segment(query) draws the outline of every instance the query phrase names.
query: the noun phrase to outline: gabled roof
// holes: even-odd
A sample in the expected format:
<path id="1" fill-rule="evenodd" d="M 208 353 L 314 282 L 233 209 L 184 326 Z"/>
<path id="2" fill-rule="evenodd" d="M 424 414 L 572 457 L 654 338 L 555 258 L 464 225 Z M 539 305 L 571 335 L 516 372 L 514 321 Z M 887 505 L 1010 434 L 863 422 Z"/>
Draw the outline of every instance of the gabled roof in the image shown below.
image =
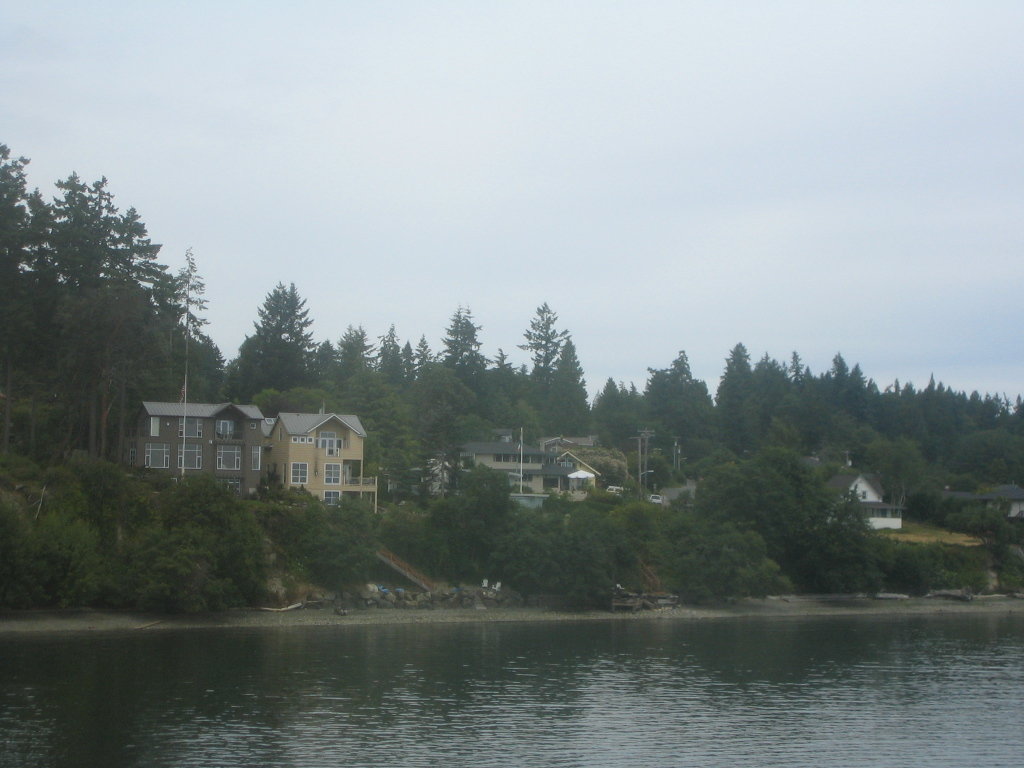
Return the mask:
<path id="1" fill-rule="evenodd" d="M 571 457 L 576 463 L 577 467 L 582 467 L 598 476 L 601 474 L 601 473 L 582 459 L 570 451 L 564 451 L 560 454 L 559 454 L 556 460 L 561 460 L 563 457 L 567 456 Z"/>
<path id="2" fill-rule="evenodd" d="M 229 408 L 233 408 L 241 412 L 245 418 L 254 419 L 263 419 L 263 414 L 256 405 L 239 405 L 228 402 L 215 404 L 205 403 L 185 403 L 150 401 L 144 401 L 143 408 L 149 416 L 175 417 L 180 418 L 186 415 L 191 418 L 212 418 Z"/>
<path id="3" fill-rule="evenodd" d="M 844 493 L 852 489 L 855 482 L 860 479 L 872 487 L 879 496 L 883 496 L 883 488 L 877 476 L 869 474 L 852 472 L 850 473 L 840 473 L 835 475 L 827 481 L 826 485 L 831 488 Z"/>
<path id="4" fill-rule="evenodd" d="M 279 413 L 278 420 L 289 435 L 300 435 L 312 432 L 332 420 L 336 420 L 362 438 L 367 436 L 358 417 L 354 415 L 342 415 L 331 413 Z"/>

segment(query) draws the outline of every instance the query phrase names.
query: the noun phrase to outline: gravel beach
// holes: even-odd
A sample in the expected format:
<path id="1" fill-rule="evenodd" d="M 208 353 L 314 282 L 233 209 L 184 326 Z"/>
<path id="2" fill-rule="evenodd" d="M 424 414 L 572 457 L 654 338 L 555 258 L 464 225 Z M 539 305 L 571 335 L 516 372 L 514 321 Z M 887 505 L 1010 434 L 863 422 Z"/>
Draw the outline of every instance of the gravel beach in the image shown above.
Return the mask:
<path id="1" fill-rule="evenodd" d="M 338 615 L 328 608 L 305 608 L 286 611 L 243 609 L 210 614 L 164 615 L 91 609 L 8 611 L 0 613 L 0 637 L 23 634 L 126 632 L 145 632 L 213 628 L 262 628 L 383 625 L 433 623 L 619 621 L 692 621 L 740 618 L 794 618 L 815 616 L 874 615 L 895 617 L 952 614 L 970 614 L 983 615 L 1024 613 L 1024 600 L 1006 596 L 984 596 L 968 602 L 931 598 L 881 600 L 865 598 L 830 599 L 794 596 L 741 600 L 725 605 L 710 607 L 687 606 L 635 612 L 583 611 L 578 612 L 556 611 L 536 608 L 448 609 L 370 609 L 350 611 L 347 615 Z"/>

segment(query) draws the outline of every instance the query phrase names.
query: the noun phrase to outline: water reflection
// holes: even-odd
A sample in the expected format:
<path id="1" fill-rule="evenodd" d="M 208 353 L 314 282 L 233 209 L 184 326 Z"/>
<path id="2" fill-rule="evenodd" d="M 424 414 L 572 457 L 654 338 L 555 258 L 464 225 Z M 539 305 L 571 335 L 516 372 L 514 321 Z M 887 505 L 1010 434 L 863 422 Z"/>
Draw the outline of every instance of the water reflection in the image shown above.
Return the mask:
<path id="1" fill-rule="evenodd" d="M 258 631 L 216 630 L 0 640 L 0 765 L 538 765 L 732 765 L 739 761 L 767 765 L 958 765 L 995 765 L 1024 752 L 1024 739 L 1016 719 L 1022 708 L 1024 624 L 1019 617 L 987 617 L 900 620 L 857 619 L 607 622 L 361 627 L 311 627 Z"/>

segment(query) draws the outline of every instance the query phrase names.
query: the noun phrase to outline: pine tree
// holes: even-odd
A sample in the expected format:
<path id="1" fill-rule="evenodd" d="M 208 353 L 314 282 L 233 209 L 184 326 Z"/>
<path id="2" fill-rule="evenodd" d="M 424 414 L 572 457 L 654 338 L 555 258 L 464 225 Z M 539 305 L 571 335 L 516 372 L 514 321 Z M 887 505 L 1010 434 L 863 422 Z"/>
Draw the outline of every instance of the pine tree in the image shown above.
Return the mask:
<path id="1" fill-rule="evenodd" d="M 590 425 L 590 412 L 583 370 L 577 357 L 575 347 L 571 339 L 566 337 L 561 346 L 561 351 L 555 365 L 550 385 L 545 416 L 545 426 L 551 433 L 565 435 L 583 435 L 589 433 Z"/>
<path id="2" fill-rule="evenodd" d="M 232 364 L 228 382 L 230 398 L 242 402 L 249 402 L 258 391 L 271 388 L 281 391 L 308 384 L 310 356 L 313 348 L 312 333 L 308 330 L 312 323 L 304 300 L 299 295 L 293 282 L 288 288 L 279 283 L 267 296 L 259 310 L 254 334 L 243 341 L 237 358 Z"/>
<path id="3" fill-rule="evenodd" d="M 460 306 L 453 315 L 443 343 L 444 351 L 442 358 L 443 365 L 453 371 L 462 383 L 475 393 L 481 393 L 483 375 L 487 365 L 487 360 L 479 351 L 481 344 L 477 335 L 481 328 L 474 323 L 471 310 Z"/>
<path id="4" fill-rule="evenodd" d="M 569 337 L 568 331 L 556 329 L 558 315 L 545 303 L 536 309 L 536 314 L 524 336 L 526 343 L 518 347 L 529 352 L 533 365 L 531 376 L 535 383 L 539 398 L 543 400 L 551 383 L 554 373 L 555 366 L 564 343 Z"/>
<path id="5" fill-rule="evenodd" d="M 747 350 L 741 342 L 734 347 L 726 361 L 726 367 L 718 388 L 716 398 L 716 414 L 720 428 L 722 440 L 728 448 L 738 455 L 753 450 L 755 443 L 755 432 L 752 414 L 750 410 L 750 399 L 752 392 L 752 371 Z"/>
<path id="6" fill-rule="evenodd" d="M 432 351 L 425 337 L 422 334 L 416 347 L 413 358 L 415 369 L 415 375 L 418 379 L 422 374 L 425 368 L 437 361 L 437 357 Z"/>
<path id="7" fill-rule="evenodd" d="M 14 372 L 27 355 L 27 340 L 31 338 L 30 285 L 24 271 L 28 261 L 28 233 L 29 215 L 25 174 L 26 158 L 11 159 L 8 147 L 0 143 L 0 368 L 2 375 L 0 382 L 5 393 L 0 453 L 8 452 L 10 444 L 14 390 Z"/>
<path id="8" fill-rule="evenodd" d="M 682 441 L 683 449 L 689 457 L 696 458 L 699 446 L 710 439 L 713 415 L 711 399 L 705 383 L 692 376 L 686 352 L 681 351 L 668 369 L 648 369 L 649 376 L 644 395 L 644 401 L 658 437 L 664 447 L 675 445 L 675 439 Z"/>
<path id="9" fill-rule="evenodd" d="M 338 343 L 339 373 L 342 384 L 358 373 L 372 368 L 375 354 L 374 346 L 369 342 L 369 337 L 363 326 L 354 327 L 350 324 Z"/>
<path id="10" fill-rule="evenodd" d="M 399 344 L 395 327 L 392 323 L 387 333 L 379 338 L 379 342 L 375 366 L 377 371 L 381 373 L 386 381 L 394 387 L 401 387 L 406 382 L 402 348 Z"/>

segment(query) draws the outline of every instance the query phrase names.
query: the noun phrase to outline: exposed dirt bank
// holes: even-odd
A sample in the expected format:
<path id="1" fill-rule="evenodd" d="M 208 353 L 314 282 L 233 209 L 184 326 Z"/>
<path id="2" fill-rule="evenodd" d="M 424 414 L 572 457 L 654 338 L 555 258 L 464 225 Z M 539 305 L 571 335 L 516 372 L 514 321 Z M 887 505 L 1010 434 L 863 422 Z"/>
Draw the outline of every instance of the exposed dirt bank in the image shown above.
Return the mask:
<path id="1" fill-rule="evenodd" d="M 973 615 L 1024 614 L 1024 600 L 993 595 L 967 602 L 930 598 L 879 600 L 863 598 L 835 599 L 792 597 L 740 600 L 730 604 L 711 607 L 684 606 L 654 611 L 628 612 L 589 611 L 573 612 L 528 608 L 404 610 L 366 609 L 338 615 L 328 608 L 272 612 L 257 610 L 239 610 L 213 614 L 164 616 L 134 612 L 87 610 L 11 611 L 0 613 L 0 636 L 30 633 L 80 633 L 122 631 L 141 632 L 211 628 L 260 628 L 381 625 L 431 623 L 607 621 L 685 621 L 749 617 L 770 618 L 825 616 L 923 616 L 949 614 Z"/>

